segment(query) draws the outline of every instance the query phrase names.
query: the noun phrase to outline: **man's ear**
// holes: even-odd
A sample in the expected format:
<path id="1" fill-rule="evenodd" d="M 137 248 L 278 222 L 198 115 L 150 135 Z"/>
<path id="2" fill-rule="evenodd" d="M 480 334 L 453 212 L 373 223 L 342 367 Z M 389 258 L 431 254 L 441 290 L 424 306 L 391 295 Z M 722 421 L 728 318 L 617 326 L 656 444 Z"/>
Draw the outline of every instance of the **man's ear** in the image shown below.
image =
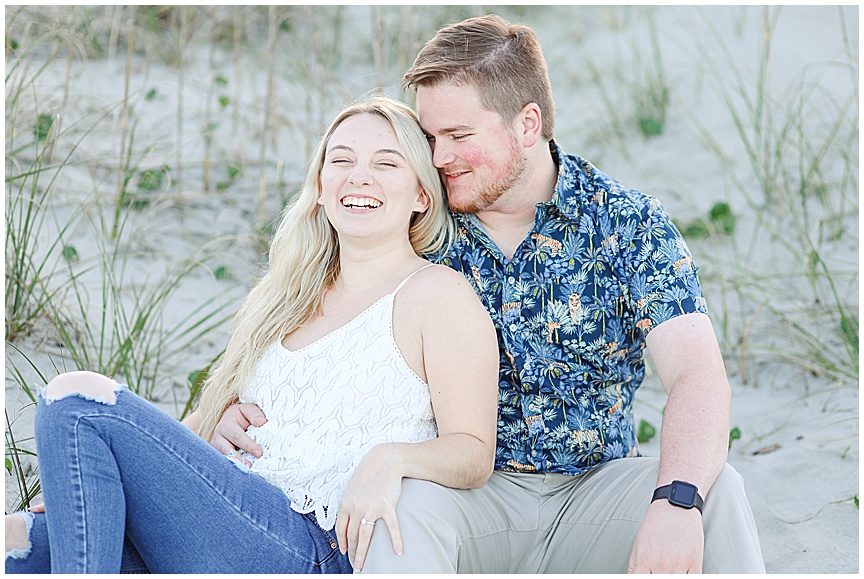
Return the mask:
<path id="1" fill-rule="evenodd" d="M 534 102 L 530 102 L 523 107 L 518 116 L 524 147 L 531 147 L 541 138 L 542 132 L 542 114 L 538 105 Z"/>

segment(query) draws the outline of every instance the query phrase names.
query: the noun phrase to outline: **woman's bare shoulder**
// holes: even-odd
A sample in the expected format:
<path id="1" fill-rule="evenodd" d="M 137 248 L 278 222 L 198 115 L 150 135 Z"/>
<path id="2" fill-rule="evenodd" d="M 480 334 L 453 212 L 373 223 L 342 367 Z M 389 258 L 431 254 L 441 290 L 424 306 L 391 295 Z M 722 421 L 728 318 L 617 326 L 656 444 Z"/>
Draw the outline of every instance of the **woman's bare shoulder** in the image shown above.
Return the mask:
<path id="1" fill-rule="evenodd" d="M 466 301 L 470 304 L 479 303 L 479 299 L 470 284 L 463 275 L 444 265 L 434 264 L 418 272 L 402 290 L 411 301 L 420 300 L 429 305 L 447 304 L 453 300 Z"/>
<path id="2" fill-rule="evenodd" d="M 409 317 L 421 327 L 434 327 L 441 323 L 451 326 L 467 327 L 478 325 L 492 324 L 488 313 L 470 284 L 462 274 L 446 266 L 436 264 L 417 273 L 405 286 L 401 292 L 405 311 L 409 312 Z"/>

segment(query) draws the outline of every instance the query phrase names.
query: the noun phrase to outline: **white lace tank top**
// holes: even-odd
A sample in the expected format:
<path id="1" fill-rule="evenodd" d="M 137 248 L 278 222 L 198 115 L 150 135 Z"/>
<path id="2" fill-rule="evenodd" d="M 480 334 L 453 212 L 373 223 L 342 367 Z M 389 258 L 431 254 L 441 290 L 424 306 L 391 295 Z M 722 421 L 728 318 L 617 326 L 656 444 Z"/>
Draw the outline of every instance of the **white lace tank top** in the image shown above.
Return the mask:
<path id="1" fill-rule="evenodd" d="M 269 422 L 260 427 L 250 426 L 247 432 L 263 450 L 262 458 L 245 455 L 252 463 L 251 470 L 285 492 L 294 510 L 301 513 L 314 513 L 318 524 L 326 531 L 334 527 L 339 504 L 355 468 L 373 445 L 389 442 L 420 442 L 437 437 L 437 432 L 428 385 L 412 371 L 402 356 L 393 337 L 393 307 L 395 295 L 411 277 L 427 265 L 412 273 L 391 293 L 386 295 L 346 324 L 300 350 L 289 351 L 278 341 L 264 353 L 253 378 L 244 390 L 241 401 L 256 403 L 263 411 Z"/>

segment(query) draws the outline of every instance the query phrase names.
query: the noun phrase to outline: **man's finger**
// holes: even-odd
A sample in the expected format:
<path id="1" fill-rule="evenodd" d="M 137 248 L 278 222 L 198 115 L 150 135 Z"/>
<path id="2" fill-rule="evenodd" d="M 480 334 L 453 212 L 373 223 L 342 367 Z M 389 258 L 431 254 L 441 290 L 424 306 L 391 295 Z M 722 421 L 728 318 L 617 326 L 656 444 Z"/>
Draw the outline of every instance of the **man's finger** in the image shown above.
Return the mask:
<path id="1" fill-rule="evenodd" d="M 234 405 L 226 410 L 216 427 L 211 443 L 216 448 L 223 454 L 239 448 L 259 458 L 262 454 L 261 447 L 246 434 L 246 429 L 252 424 L 245 413 L 249 413 L 255 421 L 263 424 L 266 420 L 262 411 L 254 404 Z"/>
<path id="2" fill-rule="evenodd" d="M 235 450 L 234 446 L 227 440 L 223 437 L 215 433 L 214 436 L 210 441 L 210 445 L 217 449 L 220 453 L 227 456 L 231 452 Z"/>
<path id="3" fill-rule="evenodd" d="M 249 424 L 259 427 L 266 423 L 267 421 L 265 414 L 256 404 L 250 403 L 237 404 L 237 407 Z"/>
<path id="4" fill-rule="evenodd" d="M 229 437 L 229 441 L 236 448 L 242 449 L 258 458 L 262 457 L 262 451 L 259 445 L 244 432 L 235 432 L 234 435 Z"/>

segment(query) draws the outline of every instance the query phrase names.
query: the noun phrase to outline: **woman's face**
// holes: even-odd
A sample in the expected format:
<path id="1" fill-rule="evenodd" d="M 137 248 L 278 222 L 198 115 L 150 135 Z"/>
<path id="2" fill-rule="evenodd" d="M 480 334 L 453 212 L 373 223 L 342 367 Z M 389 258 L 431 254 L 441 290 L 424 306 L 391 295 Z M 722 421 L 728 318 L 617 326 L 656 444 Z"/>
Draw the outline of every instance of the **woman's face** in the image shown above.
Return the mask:
<path id="1" fill-rule="evenodd" d="M 323 206 L 329 221 L 342 239 L 351 238 L 379 240 L 384 238 L 407 239 L 412 213 L 425 211 L 429 205 L 428 197 L 422 188 L 390 123 L 380 115 L 364 113 L 347 117 L 332 133 L 326 148 L 324 161 L 320 176 L 320 192 L 318 203 Z"/>

